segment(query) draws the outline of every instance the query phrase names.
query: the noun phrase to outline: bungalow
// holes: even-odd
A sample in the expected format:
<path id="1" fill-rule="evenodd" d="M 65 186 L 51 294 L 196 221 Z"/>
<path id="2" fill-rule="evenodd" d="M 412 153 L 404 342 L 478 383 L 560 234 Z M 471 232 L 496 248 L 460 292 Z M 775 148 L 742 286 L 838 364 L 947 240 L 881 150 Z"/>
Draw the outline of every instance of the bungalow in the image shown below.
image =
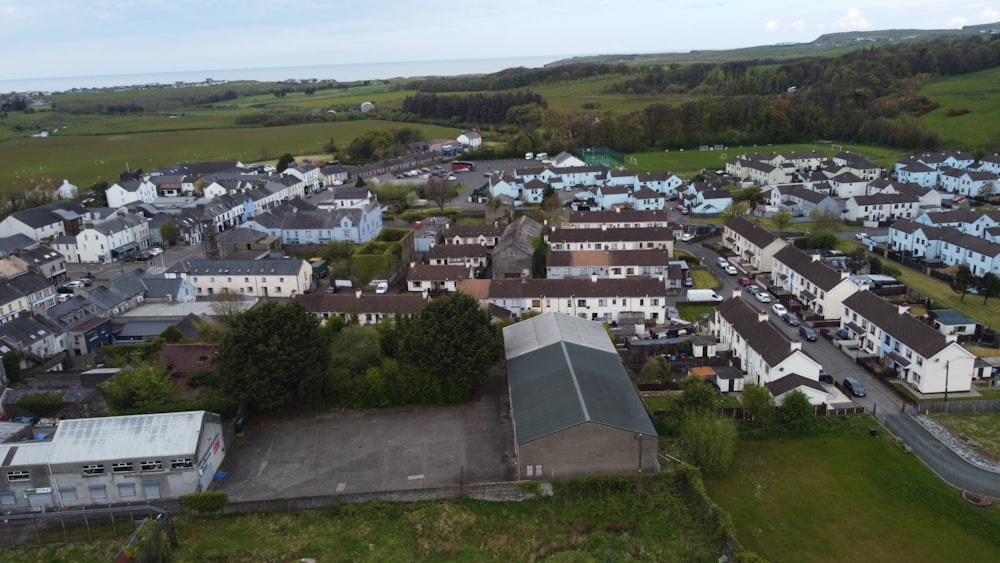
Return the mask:
<path id="1" fill-rule="evenodd" d="M 417 315 L 428 302 L 424 297 L 410 294 L 363 294 L 359 291 L 353 293 L 331 294 L 301 294 L 297 298 L 309 312 L 313 313 L 323 323 L 333 316 L 338 316 L 348 323 L 354 322 L 365 325 L 373 325 L 398 314 L 407 315 Z"/>
<path id="2" fill-rule="evenodd" d="M 459 245 L 476 244 L 490 248 L 494 248 L 506 229 L 506 225 L 495 224 L 479 225 L 454 225 L 449 222 L 446 226 L 442 233 L 443 243 Z"/>
<path id="3" fill-rule="evenodd" d="M 663 319 L 664 310 L 667 300 L 667 292 L 664 282 L 656 279 L 639 277 L 623 279 L 492 279 L 484 303 L 510 312 L 512 316 L 518 317 L 528 311 L 562 313 L 602 322 L 617 323 L 621 315 L 635 315 L 647 320 L 657 321 Z"/>
<path id="4" fill-rule="evenodd" d="M 844 300 L 844 313 L 841 320 L 841 328 L 847 330 L 850 338 L 858 342 L 859 353 L 877 357 L 896 370 L 898 377 L 921 393 L 930 394 L 953 392 L 965 392 L 971 389 L 976 357 L 958 343 L 956 334 L 943 335 L 932 327 L 909 315 L 903 307 L 898 308 L 880 297 L 868 291 L 859 291 Z"/>
<path id="5" fill-rule="evenodd" d="M 485 268 L 489 262 L 490 252 L 485 246 L 479 245 L 435 245 L 428 250 L 425 257 L 428 263 L 435 266 L 446 265 L 454 265 L 477 269 Z"/>
<path id="6" fill-rule="evenodd" d="M 810 216 L 815 209 L 821 214 L 837 215 L 841 210 L 837 202 L 828 194 L 809 189 L 802 184 L 785 184 L 772 187 L 764 193 L 769 205 L 788 212 L 797 217 L 804 216 Z"/>
<path id="7" fill-rule="evenodd" d="M 570 213 L 569 222 L 564 228 L 577 228 L 592 229 L 629 227 L 634 228 L 669 227 L 673 226 L 669 219 L 666 210 L 637 210 L 621 208 L 612 210 L 586 211 L 575 211 Z M 679 226 L 675 231 L 675 236 L 679 236 L 679 231 L 683 231 Z"/>

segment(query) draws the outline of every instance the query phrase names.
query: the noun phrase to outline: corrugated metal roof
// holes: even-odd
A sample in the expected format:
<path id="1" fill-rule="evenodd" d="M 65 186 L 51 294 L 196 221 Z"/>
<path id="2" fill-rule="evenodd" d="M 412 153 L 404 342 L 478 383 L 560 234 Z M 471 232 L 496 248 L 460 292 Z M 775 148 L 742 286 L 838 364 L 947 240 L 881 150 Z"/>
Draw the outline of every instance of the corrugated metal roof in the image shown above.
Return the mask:
<path id="1" fill-rule="evenodd" d="M 182 412 L 113 417 L 62 420 L 52 442 L 53 446 L 48 459 L 49 464 L 99 461 L 104 460 L 145 458 L 160 459 L 174 455 L 191 455 L 195 453 L 205 411 Z"/>
<path id="2" fill-rule="evenodd" d="M 10 462 L 5 466 L 45 465 L 52 443 L 50 442 L 19 442 L 21 443 L 7 444 L 0 446 L 0 461 L 5 460 L 10 456 Z"/>
<path id="3" fill-rule="evenodd" d="M 504 335 L 508 353 L 508 373 L 516 441 L 523 444 L 586 422 L 593 422 L 655 437 L 656 432 L 640 399 L 621 363 L 620 359 L 603 326 L 599 323 L 559 314 L 549 313 L 505 327 Z"/>

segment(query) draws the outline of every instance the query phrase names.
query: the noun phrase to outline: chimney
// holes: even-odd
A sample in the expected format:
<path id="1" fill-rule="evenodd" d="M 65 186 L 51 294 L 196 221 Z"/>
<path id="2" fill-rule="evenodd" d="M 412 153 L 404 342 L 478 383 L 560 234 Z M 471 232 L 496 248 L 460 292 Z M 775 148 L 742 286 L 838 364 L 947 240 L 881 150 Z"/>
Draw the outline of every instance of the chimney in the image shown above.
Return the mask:
<path id="1" fill-rule="evenodd" d="M 603 231 L 607 231 L 608 226 L 607 223 L 602 223 L 601 226 L 601 230 Z"/>
<path id="2" fill-rule="evenodd" d="M 356 299 L 360 300 L 361 299 L 363 298 L 363 294 L 362 290 L 358 289 L 355 293 L 356 293 Z"/>
<path id="3" fill-rule="evenodd" d="M 740 288 L 738 287 L 733 289 L 732 293 L 732 297 L 738 299 L 740 296 L 742 292 Z"/>
<path id="4" fill-rule="evenodd" d="M 596 273 L 592 273 L 591 276 L 591 281 L 596 284 L 598 277 Z"/>
<path id="5" fill-rule="evenodd" d="M 908 314 L 910 310 L 910 307 L 905 305 L 899 305 L 900 306 L 897 306 L 899 315 Z"/>
<path id="6" fill-rule="evenodd" d="M 818 253 L 814 253 L 810 255 L 811 259 L 811 261 L 815 262 L 820 260 L 820 256 Z"/>
<path id="7" fill-rule="evenodd" d="M 758 321 L 761 322 L 766 322 L 768 319 L 768 315 L 767 310 L 763 309 L 759 309 L 761 310 L 758 310 Z"/>
<path id="8" fill-rule="evenodd" d="M 802 349 L 802 341 L 798 339 L 795 339 L 790 342 L 790 351 L 793 352 L 798 351 Z"/>

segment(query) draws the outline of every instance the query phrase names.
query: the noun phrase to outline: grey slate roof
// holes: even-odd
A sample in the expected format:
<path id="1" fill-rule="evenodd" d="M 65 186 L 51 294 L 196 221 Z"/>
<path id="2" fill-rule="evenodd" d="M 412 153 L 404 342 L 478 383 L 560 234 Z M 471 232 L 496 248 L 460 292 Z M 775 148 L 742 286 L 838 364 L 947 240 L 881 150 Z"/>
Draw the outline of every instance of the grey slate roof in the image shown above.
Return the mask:
<path id="1" fill-rule="evenodd" d="M 656 431 L 602 324 L 561 314 L 549 313 L 505 327 L 504 336 L 508 359 L 508 375 L 516 443 L 523 444 L 589 422 L 655 437 Z"/>
<path id="2" fill-rule="evenodd" d="M 884 299 L 868 291 L 863 290 L 856 292 L 844 300 L 844 306 L 856 312 L 861 316 L 874 323 L 891 336 L 925 358 L 930 358 L 948 345 L 946 337 L 935 330 L 931 327 L 908 314 L 901 314 L 896 307 Z"/>
<path id="3" fill-rule="evenodd" d="M 767 383 L 764 386 L 776 397 L 799 387 L 804 386 L 826 393 L 826 391 L 819 382 L 811 380 L 798 374 L 793 373 Z"/>
<path id="4" fill-rule="evenodd" d="M 733 218 L 726 223 L 727 228 L 740 235 L 758 248 L 764 248 L 779 238 L 770 232 L 742 216 L 738 216 Z"/>
<path id="5" fill-rule="evenodd" d="M 192 259 L 183 262 L 179 262 L 172 267 L 168 271 L 172 273 L 186 273 L 190 275 L 232 274 L 265 275 L 273 274 L 282 275 L 297 275 L 302 267 L 303 260 L 297 259 L 272 259 L 250 260 L 225 260 Z"/>
<path id="6" fill-rule="evenodd" d="M 23 233 L 18 233 L 8 237 L 0 237 L 0 254 L 9 254 L 17 250 L 28 248 L 38 244 L 38 242 Z"/>

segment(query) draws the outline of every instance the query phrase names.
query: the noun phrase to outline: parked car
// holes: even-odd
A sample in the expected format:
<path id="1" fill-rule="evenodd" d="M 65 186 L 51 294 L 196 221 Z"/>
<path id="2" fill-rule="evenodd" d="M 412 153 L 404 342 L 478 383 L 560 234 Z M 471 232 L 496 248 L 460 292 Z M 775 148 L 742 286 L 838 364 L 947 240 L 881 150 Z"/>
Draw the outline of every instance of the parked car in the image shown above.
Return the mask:
<path id="1" fill-rule="evenodd" d="M 686 207 L 683 204 L 679 204 L 675 206 L 675 210 L 683 213 L 684 212 L 686 211 Z"/>
<path id="2" fill-rule="evenodd" d="M 846 392 L 855 397 L 862 397 L 866 396 L 866 391 L 860 382 L 856 379 L 852 377 L 846 377 L 843 381 L 843 387 Z"/>
<path id="3" fill-rule="evenodd" d="M 691 233 L 683 233 L 680 239 L 682 242 L 686 242 L 691 241 L 694 237 L 695 236 Z"/>
<path id="4" fill-rule="evenodd" d="M 753 283 L 752 282 L 749 277 L 741 277 L 737 279 L 737 283 L 741 286 L 749 286 Z"/>
<path id="5" fill-rule="evenodd" d="M 668 320 L 680 319 L 678 310 L 673 307 L 666 307 L 666 315 Z"/>
<path id="6" fill-rule="evenodd" d="M 758 295 L 756 294 L 762 293 L 762 288 L 756 284 L 752 284 L 745 287 L 745 291 L 753 295 Z"/>
<path id="7" fill-rule="evenodd" d="M 73 289 L 83 288 L 87 285 L 84 281 L 80 280 L 74 280 L 66 283 L 65 287 Z"/>
<path id="8" fill-rule="evenodd" d="M 738 270 L 735 266 L 731 265 L 727 265 L 724 269 L 728 275 L 736 275 L 738 274 Z"/>
<path id="9" fill-rule="evenodd" d="M 163 251 L 162 248 L 158 247 L 150 247 L 149 252 L 152 256 L 156 256 L 161 255 Z"/>
<path id="10" fill-rule="evenodd" d="M 788 312 L 785 306 L 780 303 L 775 303 L 772 307 L 773 312 L 780 317 L 784 317 Z"/>
<path id="11" fill-rule="evenodd" d="M 387 281 L 376 281 L 376 287 L 375 294 L 386 294 L 389 288 L 389 285 Z"/>
<path id="12" fill-rule="evenodd" d="M 794 313 L 788 312 L 784 317 L 784 321 L 791 326 L 798 326 L 801 324 L 799 319 Z"/>
<path id="13" fill-rule="evenodd" d="M 717 263 L 719 267 L 724 268 L 729 265 L 729 261 L 725 257 L 719 256 L 721 257 L 717 257 Z"/>
<path id="14" fill-rule="evenodd" d="M 804 326 L 800 326 L 799 331 L 800 336 L 806 340 L 813 342 L 817 340 L 816 332 L 811 328 Z"/>
<path id="15" fill-rule="evenodd" d="M 89 277 L 89 273 L 86 277 L 82 277 L 79 281 L 83 283 L 84 286 L 88 287 L 92 285 L 93 283 L 93 278 Z"/>
<path id="16" fill-rule="evenodd" d="M 868 237 L 868 235 L 867 234 L 863 232 L 858 232 L 860 233 L 856 233 L 855 237 L 859 240 L 862 240 Z"/>
<path id="17" fill-rule="evenodd" d="M 771 302 L 771 298 L 769 294 L 763 291 L 759 291 L 758 293 L 754 294 L 759 301 L 763 303 L 767 303 Z"/>

